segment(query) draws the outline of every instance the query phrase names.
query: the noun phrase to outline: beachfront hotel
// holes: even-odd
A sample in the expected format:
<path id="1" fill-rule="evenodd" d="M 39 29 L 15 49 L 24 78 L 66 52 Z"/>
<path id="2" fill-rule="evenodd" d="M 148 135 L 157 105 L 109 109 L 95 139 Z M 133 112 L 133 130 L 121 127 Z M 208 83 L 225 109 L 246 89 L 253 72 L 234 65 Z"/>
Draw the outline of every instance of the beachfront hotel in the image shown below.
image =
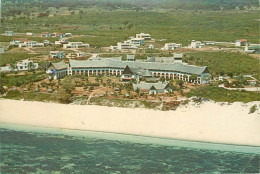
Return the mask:
<path id="1" fill-rule="evenodd" d="M 121 79 L 124 78 L 124 73 L 126 68 L 130 67 L 132 69 L 137 69 L 141 72 L 143 70 L 148 71 L 154 77 L 163 77 L 167 79 L 179 79 L 184 81 L 197 83 L 202 84 L 208 83 L 210 79 L 210 72 L 206 66 L 199 66 L 189 65 L 185 63 L 180 63 L 178 59 L 178 61 L 167 62 L 162 61 L 156 62 L 157 58 L 149 58 L 145 61 L 123 61 L 122 57 L 118 57 L 104 58 L 97 57 L 87 60 L 76 60 L 70 59 L 68 65 L 63 61 L 56 63 L 52 63 L 46 72 L 46 73 L 54 75 L 54 79 L 61 78 L 67 75 L 73 75 L 77 74 L 80 75 L 93 76 L 103 74 L 110 75 L 121 76 Z"/>

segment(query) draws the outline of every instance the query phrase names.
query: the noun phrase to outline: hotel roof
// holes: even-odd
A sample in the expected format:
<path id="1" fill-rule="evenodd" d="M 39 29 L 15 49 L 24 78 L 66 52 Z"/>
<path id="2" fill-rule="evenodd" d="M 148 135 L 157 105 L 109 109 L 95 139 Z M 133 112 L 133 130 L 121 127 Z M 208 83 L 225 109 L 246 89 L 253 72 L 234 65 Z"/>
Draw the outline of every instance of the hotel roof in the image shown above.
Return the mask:
<path id="1" fill-rule="evenodd" d="M 178 72 L 190 74 L 195 74 L 199 75 L 203 73 L 209 73 L 209 72 L 206 66 L 200 66 L 202 67 L 191 65 L 189 65 L 181 63 L 167 63 L 149 62 L 129 61 L 120 61 L 109 59 L 102 59 L 98 60 L 69 60 L 71 68 L 98 68 L 107 67 L 125 69 L 126 65 L 132 68 L 145 69 L 147 69 L 151 71 L 155 71 L 158 70 Z"/>

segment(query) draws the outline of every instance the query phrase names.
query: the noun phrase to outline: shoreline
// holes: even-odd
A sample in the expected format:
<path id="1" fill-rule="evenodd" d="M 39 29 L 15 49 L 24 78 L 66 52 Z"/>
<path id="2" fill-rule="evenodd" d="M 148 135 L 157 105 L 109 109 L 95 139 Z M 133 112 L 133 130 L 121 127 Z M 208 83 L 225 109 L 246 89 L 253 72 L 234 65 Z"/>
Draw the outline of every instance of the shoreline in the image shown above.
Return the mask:
<path id="1" fill-rule="evenodd" d="M 217 103 L 203 103 L 199 106 L 190 105 L 178 107 L 176 111 L 158 111 L 143 109 L 115 108 L 111 107 L 88 105 L 68 105 L 52 103 L 32 102 L 25 101 L 5 100 L 0 99 L 0 123 L 23 125 L 38 127 L 45 127 L 63 129 L 89 131 L 131 135 L 137 136 L 170 139 L 185 141 L 191 141 L 205 143 L 212 143 L 260 147 L 260 137 L 256 136 L 260 134 L 260 122 L 259 111 L 252 114 L 248 114 L 250 107 L 256 103 L 259 107 L 260 102 L 252 102 L 248 104 L 239 103 L 235 103 L 227 105 L 221 105 Z M 39 113 L 36 117 L 34 113 Z"/>
<path id="2" fill-rule="evenodd" d="M 212 150 L 223 151 L 238 152 L 245 153 L 260 154 L 260 150 L 259 146 L 250 146 L 246 145 L 228 144 L 208 142 L 195 141 L 176 139 L 160 137 L 144 136 L 140 135 L 128 134 L 109 132 L 94 131 L 75 129 L 64 129 L 58 128 L 42 127 L 23 125 L 12 124 L 4 123 L 0 123 L 0 129 L 4 129 L 8 131 L 15 131 L 32 133 L 41 134 L 45 134 L 53 136 L 60 136 L 58 135 L 77 137 L 91 138 L 104 139 L 110 141 L 115 141 L 145 144 L 150 144 L 168 146 L 174 146 L 178 147 L 195 149 Z"/>

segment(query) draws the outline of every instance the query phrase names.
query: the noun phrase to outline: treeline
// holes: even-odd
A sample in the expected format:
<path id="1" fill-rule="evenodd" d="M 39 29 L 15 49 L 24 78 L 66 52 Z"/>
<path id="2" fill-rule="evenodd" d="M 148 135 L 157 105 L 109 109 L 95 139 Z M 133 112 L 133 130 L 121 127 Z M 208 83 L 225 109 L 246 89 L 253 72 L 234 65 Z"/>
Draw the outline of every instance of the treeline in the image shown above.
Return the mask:
<path id="1" fill-rule="evenodd" d="M 155 0 L 104 0 L 59 0 L 40 0 L 42 1 L 36 0 L 3 0 L 2 5 L 3 15 L 6 15 L 6 13 L 14 15 L 18 14 L 18 16 L 21 12 L 35 10 L 47 10 L 50 6 L 58 9 L 62 7 L 66 7 L 72 10 L 79 8 L 85 8 L 98 7 L 108 9 L 132 9 L 137 11 L 140 10 L 158 9 L 158 8 L 162 9 L 181 10 L 226 10 L 238 8 L 242 10 L 246 7 L 250 8 L 251 7 L 259 7 L 259 0 L 159 0 L 161 1 Z"/>

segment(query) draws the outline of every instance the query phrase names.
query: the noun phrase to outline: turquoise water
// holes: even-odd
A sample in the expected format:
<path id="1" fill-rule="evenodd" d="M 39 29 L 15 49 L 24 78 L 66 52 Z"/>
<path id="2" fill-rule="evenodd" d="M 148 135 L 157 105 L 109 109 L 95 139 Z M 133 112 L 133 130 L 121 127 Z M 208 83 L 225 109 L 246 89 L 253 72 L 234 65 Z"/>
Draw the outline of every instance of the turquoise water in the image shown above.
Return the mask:
<path id="1" fill-rule="evenodd" d="M 201 143 L 153 138 L 124 135 L 110 134 L 94 132 L 61 130 L 57 129 L 35 128 L 0 124 L 1 146 L 1 159 L 0 161 L 2 174 L 11 173 L 18 173 L 20 174 L 27 173 L 96 173 L 100 174 L 107 173 L 182 173 L 259 173 L 259 147 L 253 147 L 213 144 L 207 143 Z"/>

